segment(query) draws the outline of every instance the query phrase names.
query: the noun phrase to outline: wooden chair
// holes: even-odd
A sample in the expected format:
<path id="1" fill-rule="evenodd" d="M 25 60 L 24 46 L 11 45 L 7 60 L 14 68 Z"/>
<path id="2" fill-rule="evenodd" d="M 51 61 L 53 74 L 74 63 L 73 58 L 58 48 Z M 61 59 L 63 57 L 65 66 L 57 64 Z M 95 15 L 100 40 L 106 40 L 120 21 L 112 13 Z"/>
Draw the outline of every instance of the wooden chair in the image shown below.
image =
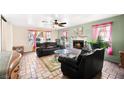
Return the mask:
<path id="1" fill-rule="evenodd" d="M 19 75 L 18 73 L 19 71 L 19 63 L 22 56 L 21 54 L 15 51 L 13 51 L 12 58 L 10 62 L 8 74 L 10 79 L 18 79 Z"/>
<path id="2" fill-rule="evenodd" d="M 124 68 L 124 51 L 119 51 L 120 55 L 120 62 L 121 60 L 120 66 Z"/>
<path id="3" fill-rule="evenodd" d="M 24 50 L 24 46 L 13 46 L 13 48 L 12 49 L 22 54 L 23 56 Z"/>

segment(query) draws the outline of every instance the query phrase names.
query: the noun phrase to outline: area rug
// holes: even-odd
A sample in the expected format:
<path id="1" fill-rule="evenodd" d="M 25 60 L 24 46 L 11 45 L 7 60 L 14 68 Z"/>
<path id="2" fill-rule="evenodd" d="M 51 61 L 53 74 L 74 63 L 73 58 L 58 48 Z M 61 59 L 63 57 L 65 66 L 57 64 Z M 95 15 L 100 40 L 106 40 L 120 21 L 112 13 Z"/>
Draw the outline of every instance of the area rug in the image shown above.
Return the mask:
<path id="1" fill-rule="evenodd" d="M 54 55 L 49 55 L 51 56 L 45 56 L 40 58 L 41 60 L 49 70 L 50 71 L 52 72 L 60 68 L 60 64 L 57 59 L 55 59 Z"/>

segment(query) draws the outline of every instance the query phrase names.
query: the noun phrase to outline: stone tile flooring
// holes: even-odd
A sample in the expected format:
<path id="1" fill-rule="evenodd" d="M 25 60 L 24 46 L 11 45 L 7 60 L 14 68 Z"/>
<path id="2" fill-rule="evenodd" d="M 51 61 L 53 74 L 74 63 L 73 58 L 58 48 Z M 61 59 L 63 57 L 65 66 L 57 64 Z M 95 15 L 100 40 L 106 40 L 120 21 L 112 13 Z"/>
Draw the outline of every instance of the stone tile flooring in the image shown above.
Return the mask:
<path id="1" fill-rule="evenodd" d="M 20 68 L 19 75 L 19 79 L 67 79 L 67 77 L 63 76 L 62 71 L 61 73 L 61 69 L 56 70 L 52 72 L 50 72 L 41 60 L 37 57 L 35 52 L 31 52 L 33 53 L 25 53 L 22 58 L 20 62 Z M 124 69 L 119 67 L 118 64 L 113 63 L 106 61 L 104 61 L 104 64 L 103 69 L 101 75 L 96 77 L 97 80 L 97 78 L 100 79 L 123 79 L 124 77 Z"/>

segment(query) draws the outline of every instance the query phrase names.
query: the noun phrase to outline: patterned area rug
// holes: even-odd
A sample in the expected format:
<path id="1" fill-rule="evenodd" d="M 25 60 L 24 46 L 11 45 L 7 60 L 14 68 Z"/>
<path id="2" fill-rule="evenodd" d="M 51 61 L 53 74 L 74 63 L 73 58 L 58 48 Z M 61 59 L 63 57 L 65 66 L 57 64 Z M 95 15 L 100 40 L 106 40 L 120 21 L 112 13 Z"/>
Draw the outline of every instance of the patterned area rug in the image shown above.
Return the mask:
<path id="1" fill-rule="evenodd" d="M 45 56 L 40 58 L 41 60 L 49 70 L 50 71 L 52 72 L 60 68 L 60 64 L 57 59 L 55 59 L 54 55 L 48 55 L 50 56 Z"/>

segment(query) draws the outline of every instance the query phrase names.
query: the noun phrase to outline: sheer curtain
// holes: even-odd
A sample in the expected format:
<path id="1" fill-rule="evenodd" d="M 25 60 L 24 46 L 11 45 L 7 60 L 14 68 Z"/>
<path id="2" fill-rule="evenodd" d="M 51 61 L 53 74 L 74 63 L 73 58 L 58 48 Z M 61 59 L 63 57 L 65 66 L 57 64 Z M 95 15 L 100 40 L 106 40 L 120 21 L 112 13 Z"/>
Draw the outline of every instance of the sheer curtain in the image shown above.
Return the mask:
<path id="1" fill-rule="evenodd" d="M 106 22 L 108 23 L 97 24 L 92 26 L 93 33 L 92 31 L 93 36 L 93 40 L 95 40 L 96 41 L 98 37 L 99 36 L 100 36 L 102 40 L 109 43 L 109 48 L 108 46 L 107 51 L 108 55 L 112 55 L 113 54 L 112 45 L 112 22 Z"/>

